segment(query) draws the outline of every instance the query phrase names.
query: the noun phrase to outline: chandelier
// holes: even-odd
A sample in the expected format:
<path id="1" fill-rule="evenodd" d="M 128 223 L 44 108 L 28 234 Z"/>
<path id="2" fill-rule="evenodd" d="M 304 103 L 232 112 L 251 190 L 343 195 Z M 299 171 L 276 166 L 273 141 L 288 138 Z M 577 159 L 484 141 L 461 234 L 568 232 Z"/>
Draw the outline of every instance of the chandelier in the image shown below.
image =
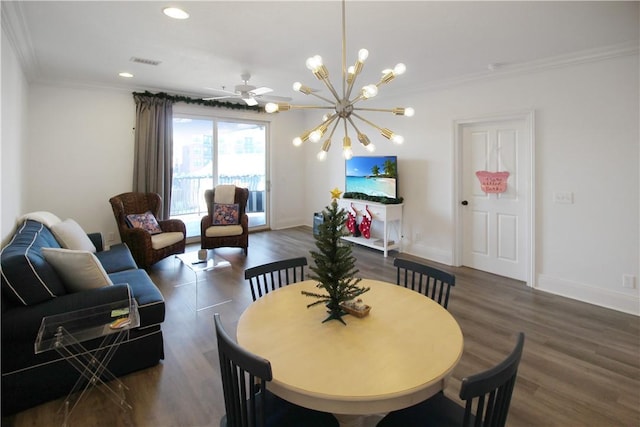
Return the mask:
<path id="1" fill-rule="evenodd" d="M 383 70 L 381 79 L 376 83 L 366 85 L 351 98 L 356 79 L 362 70 L 369 53 L 366 49 L 360 49 L 354 66 L 346 67 L 346 43 L 345 0 L 342 0 L 342 94 L 338 93 L 329 78 L 329 73 L 320 56 L 316 55 L 307 59 L 306 66 L 318 80 L 322 81 L 332 95 L 334 99 L 327 98 L 318 94 L 311 88 L 299 82 L 294 83 L 293 89 L 307 95 L 313 96 L 325 102 L 325 105 L 292 105 L 288 103 L 267 103 L 264 110 L 269 113 L 294 109 L 326 109 L 331 111 L 324 115 L 320 124 L 292 140 L 295 146 L 299 146 L 306 141 L 319 143 L 330 128 L 327 139 L 322 143 L 321 149 L 317 155 L 318 160 L 325 160 L 331 145 L 331 139 L 338 126 L 342 122 L 344 130 L 344 135 L 342 143 L 344 157 L 349 160 L 353 154 L 348 130 L 350 125 L 353 129 L 358 140 L 367 151 L 372 152 L 376 149 L 366 134 L 360 131 L 354 119 L 361 121 L 378 130 L 382 136 L 397 144 L 403 144 L 404 138 L 387 128 L 381 127 L 363 117 L 360 111 L 381 112 L 389 112 L 395 115 L 413 116 L 414 112 L 413 108 L 398 107 L 389 109 L 373 108 L 365 108 L 355 105 L 377 96 L 379 87 L 392 81 L 395 77 L 404 73 L 406 69 L 405 64 L 399 63 L 392 69 Z"/>

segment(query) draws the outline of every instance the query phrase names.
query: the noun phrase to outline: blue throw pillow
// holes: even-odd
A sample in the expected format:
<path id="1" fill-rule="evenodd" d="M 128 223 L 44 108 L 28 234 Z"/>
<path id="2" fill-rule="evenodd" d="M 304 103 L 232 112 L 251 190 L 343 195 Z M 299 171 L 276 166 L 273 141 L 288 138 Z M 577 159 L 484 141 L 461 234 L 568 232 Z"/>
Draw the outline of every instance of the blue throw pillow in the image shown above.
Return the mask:
<path id="1" fill-rule="evenodd" d="M 42 247 L 61 248 L 49 229 L 39 222 L 26 220 L 18 229 L 10 242 L 2 251 L 0 259 L 2 273 L 1 284 L 3 295 L 15 303 L 27 306 L 43 302 L 66 293 L 64 286 L 54 269 L 44 258 L 41 252 Z"/>

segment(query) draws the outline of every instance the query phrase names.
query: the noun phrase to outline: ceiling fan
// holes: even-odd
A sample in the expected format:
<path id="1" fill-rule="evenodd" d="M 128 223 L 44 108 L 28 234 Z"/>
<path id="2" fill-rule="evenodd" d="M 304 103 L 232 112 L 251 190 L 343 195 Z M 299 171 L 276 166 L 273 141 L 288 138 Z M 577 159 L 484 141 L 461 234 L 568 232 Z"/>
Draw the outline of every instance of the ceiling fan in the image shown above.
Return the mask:
<path id="1" fill-rule="evenodd" d="M 264 96 L 274 90 L 267 87 L 258 87 L 248 84 L 251 75 L 248 72 L 241 75 L 243 83 L 235 86 L 234 91 L 225 91 L 223 85 L 223 90 L 221 90 L 210 88 L 205 88 L 221 93 L 221 95 L 203 98 L 203 100 L 214 100 L 234 98 L 243 100 L 247 105 L 252 106 L 258 105 L 257 99 L 261 99 L 273 101 L 288 101 L 292 98 L 269 95 Z"/>

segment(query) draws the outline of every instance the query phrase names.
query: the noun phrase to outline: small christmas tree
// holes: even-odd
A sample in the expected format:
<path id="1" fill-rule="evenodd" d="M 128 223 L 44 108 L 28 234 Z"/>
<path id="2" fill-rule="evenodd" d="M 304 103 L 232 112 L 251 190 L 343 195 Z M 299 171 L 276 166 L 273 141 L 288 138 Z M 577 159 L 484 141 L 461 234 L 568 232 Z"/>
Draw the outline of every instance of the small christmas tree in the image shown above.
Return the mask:
<path id="1" fill-rule="evenodd" d="M 323 322 L 334 319 L 346 324 L 342 318 L 345 313 L 340 306 L 341 303 L 351 300 L 368 291 L 370 289 L 357 286 L 361 279 L 354 276 L 360 271 L 355 268 L 356 259 L 352 256 L 351 245 L 345 242 L 341 238 L 349 234 L 345 227 L 346 212 L 342 209 L 338 209 L 338 205 L 336 200 L 339 196 L 339 190 L 332 190 L 333 199 L 331 205 L 326 207 L 323 212 L 324 222 L 319 225 L 316 237 L 316 246 L 319 251 L 309 251 L 316 265 L 309 267 L 314 274 L 310 274 L 310 278 L 319 282 L 316 287 L 326 290 L 327 294 L 302 291 L 303 295 L 318 298 L 316 302 L 309 304 L 307 308 L 322 303 L 326 303 L 329 315 Z"/>

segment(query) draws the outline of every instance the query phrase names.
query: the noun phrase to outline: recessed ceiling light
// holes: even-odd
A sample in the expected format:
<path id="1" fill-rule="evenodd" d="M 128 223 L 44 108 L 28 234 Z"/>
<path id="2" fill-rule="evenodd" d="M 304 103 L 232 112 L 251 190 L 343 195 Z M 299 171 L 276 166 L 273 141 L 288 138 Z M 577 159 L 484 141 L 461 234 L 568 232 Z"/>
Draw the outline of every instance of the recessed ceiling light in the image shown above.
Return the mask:
<path id="1" fill-rule="evenodd" d="M 179 8 L 175 7 L 167 7 L 162 10 L 165 15 L 175 19 L 185 19 L 189 18 L 189 14 L 185 11 Z"/>
<path id="2" fill-rule="evenodd" d="M 130 78 L 134 77 L 134 75 L 130 73 L 126 72 L 122 72 L 118 74 L 120 75 L 118 76 L 126 78 Z"/>

